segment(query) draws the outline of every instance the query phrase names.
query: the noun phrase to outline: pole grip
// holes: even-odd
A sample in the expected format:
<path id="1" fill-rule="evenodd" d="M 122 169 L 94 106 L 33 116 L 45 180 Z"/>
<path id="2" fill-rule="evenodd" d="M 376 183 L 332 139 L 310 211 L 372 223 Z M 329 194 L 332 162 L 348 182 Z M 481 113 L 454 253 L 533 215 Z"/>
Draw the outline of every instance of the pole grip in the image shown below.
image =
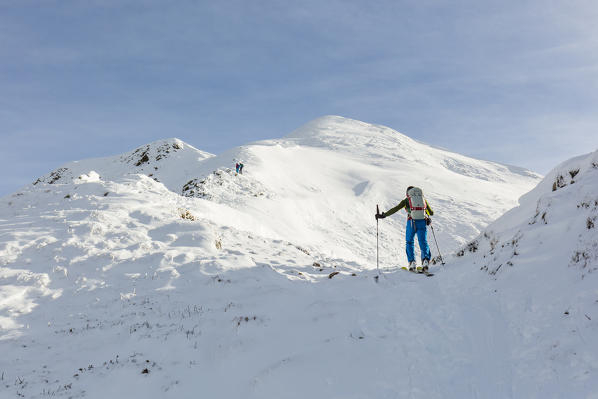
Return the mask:
<path id="1" fill-rule="evenodd" d="M 379 209 L 378 203 L 376 206 L 376 214 L 380 215 L 378 214 L 380 214 Z"/>

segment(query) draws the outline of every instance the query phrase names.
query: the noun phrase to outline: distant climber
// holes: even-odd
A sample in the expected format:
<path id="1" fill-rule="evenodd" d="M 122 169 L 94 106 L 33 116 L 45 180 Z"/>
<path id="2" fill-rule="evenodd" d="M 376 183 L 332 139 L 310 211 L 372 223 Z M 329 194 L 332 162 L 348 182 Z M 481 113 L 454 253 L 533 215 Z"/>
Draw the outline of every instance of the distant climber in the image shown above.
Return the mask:
<path id="1" fill-rule="evenodd" d="M 241 163 L 239 163 L 239 172 L 237 172 L 241 174 L 243 173 L 243 169 L 244 165 L 241 161 Z"/>
<path id="2" fill-rule="evenodd" d="M 239 173 L 239 165 L 240 167 L 239 163 L 236 163 L 236 173 Z"/>
<path id="3" fill-rule="evenodd" d="M 427 240 L 427 225 L 431 224 L 430 218 L 434 213 L 427 201 L 424 197 L 421 189 L 417 187 L 409 186 L 406 191 L 406 198 L 401 201 L 398 205 L 385 212 L 375 215 L 375 219 L 382 219 L 395 213 L 404 207 L 408 216 L 406 228 L 406 252 L 409 264 L 408 267 L 410 271 L 414 271 L 427 273 L 431 255 L 430 249 Z M 414 237 L 417 232 L 418 240 L 421 253 L 422 266 L 417 268 L 414 253 Z"/>

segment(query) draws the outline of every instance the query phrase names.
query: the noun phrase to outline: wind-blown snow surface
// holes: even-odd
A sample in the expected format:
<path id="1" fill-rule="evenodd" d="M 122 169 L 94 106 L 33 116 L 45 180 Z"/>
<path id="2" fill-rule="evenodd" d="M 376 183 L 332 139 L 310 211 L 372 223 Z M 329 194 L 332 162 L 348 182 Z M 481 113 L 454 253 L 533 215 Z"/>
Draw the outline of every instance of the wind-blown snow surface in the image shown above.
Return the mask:
<path id="1" fill-rule="evenodd" d="M 471 241 L 493 220 L 517 204 L 517 198 L 537 184 L 539 176 L 521 169 L 472 159 L 419 143 L 390 129 L 338 117 L 325 117 L 310 123 L 284 139 L 253 143 L 214 157 L 175 139 L 153 143 L 121 156 L 70 163 L 0 201 L 0 343 L 2 350 L 0 396 L 132 397 L 321 397 L 332 398 L 391 397 L 527 397 L 590 392 L 597 368 L 594 348 L 575 373 L 564 355 L 551 360 L 549 347 L 530 350 L 527 344 L 535 329 L 547 328 L 542 319 L 520 331 L 524 321 L 518 300 L 532 298 L 538 281 L 531 282 L 525 296 L 504 297 L 493 279 L 464 257 L 453 260 L 432 279 L 395 270 L 395 266 L 404 264 L 404 214 L 380 221 L 380 261 L 387 273 L 375 283 L 376 245 L 375 204 L 386 210 L 400 201 L 407 185 L 421 186 L 436 213 L 434 224 L 440 246 L 447 254 Z M 239 160 L 245 164 L 244 175 L 236 175 L 229 167 Z M 581 350 L 582 344 L 567 340 L 566 347 Z M 591 324 L 597 311 L 587 309 Z M 520 272 L 519 285 L 530 275 Z M 558 329 L 550 338 L 568 334 Z"/>

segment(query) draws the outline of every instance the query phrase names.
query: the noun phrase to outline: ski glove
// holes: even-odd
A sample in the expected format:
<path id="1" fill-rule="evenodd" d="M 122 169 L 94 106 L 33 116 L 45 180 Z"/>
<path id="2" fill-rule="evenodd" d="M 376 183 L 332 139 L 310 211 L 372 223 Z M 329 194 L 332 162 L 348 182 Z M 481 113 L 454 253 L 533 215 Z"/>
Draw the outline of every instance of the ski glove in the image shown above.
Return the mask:
<path id="1" fill-rule="evenodd" d="M 383 213 L 379 214 L 376 214 L 375 217 L 378 221 L 378 219 L 383 219 L 387 216 Z"/>
<path id="2" fill-rule="evenodd" d="M 432 221 L 431 218 L 426 218 L 426 225 L 431 225 Z"/>

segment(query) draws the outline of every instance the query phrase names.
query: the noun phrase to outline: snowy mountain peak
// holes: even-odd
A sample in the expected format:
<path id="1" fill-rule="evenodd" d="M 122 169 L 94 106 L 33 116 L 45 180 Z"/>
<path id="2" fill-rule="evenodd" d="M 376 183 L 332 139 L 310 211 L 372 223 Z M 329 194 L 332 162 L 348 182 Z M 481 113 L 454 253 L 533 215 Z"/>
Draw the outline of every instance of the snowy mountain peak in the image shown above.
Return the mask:
<path id="1" fill-rule="evenodd" d="M 369 147 L 395 145 L 400 144 L 409 144 L 416 143 L 412 139 L 390 128 L 379 125 L 375 125 L 352 119 L 339 116 L 329 115 L 315 119 L 297 129 L 284 138 L 298 142 L 303 145 L 322 146 L 331 146 L 335 148 L 342 148 L 348 146 L 362 147 L 366 149 Z"/>
<path id="2" fill-rule="evenodd" d="M 371 124 L 338 116 L 325 116 L 316 119 L 306 124 L 284 138 L 289 141 L 298 145 L 321 147 L 371 158 L 374 163 L 383 160 L 397 162 L 397 165 L 406 162 L 418 165 L 422 168 L 442 168 L 453 173 L 482 180 L 493 181 L 500 181 L 503 175 L 514 176 L 516 180 L 540 179 L 541 175 L 523 168 L 475 159 L 453 152 L 419 142 L 386 126 Z"/>
<path id="3" fill-rule="evenodd" d="M 121 155 L 71 162 L 34 181 L 33 186 L 42 185 L 69 184 L 84 179 L 91 173 L 97 174 L 99 180 L 106 181 L 116 181 L 133 174 L 141 174 L 151 177 L 156 181 L 164 183 L 172 191 L 179 192 L 182 185 L 189 176 L 189 171 L 202 161 L 213 156 L 212 154 L 199 150 L 177 138 L 172 138 L 155 141 Z"/>
<path id="4" fill-rule="evenodd" d="M 197 162 L 213 156 L 212 154 L 199 150 L 177 138 L 171 138 L 162 140 L 155 141 L 140 147 L 128 153 L 121 155 L 121 160 L 129 165 L 140 166 L 156 164 L 161 161 L 169 159 L 184 160 L 188 158 L 195 158 Z"/>
<path id="5" fill-rule="evenodd" d="M 176 138 L 170 138 L 172 139 L 161 140 L 153 142 L 138 148 L 131 152 L 122 156 L 123 161 L 129 164 L 133 164 L 135 166 L 140 166 L 151 163 L 156 162 L 169 157 L 170 154 L 183 150 L 186 146 L 196 150 L 187 144 Z"/>

